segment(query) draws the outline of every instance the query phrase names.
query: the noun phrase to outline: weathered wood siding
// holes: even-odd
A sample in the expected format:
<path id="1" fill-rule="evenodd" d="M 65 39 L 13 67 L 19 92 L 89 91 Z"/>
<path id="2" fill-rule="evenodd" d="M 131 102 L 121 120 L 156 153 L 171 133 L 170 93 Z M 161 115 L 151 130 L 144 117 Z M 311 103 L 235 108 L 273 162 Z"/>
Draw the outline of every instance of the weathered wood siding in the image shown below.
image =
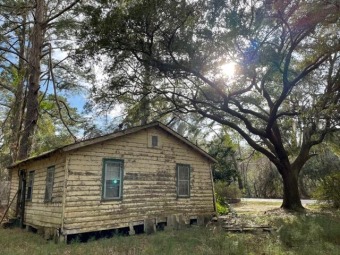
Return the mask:
<path id="1" fill-rule="evenodd" d="M 65 157 L 59 154 L 43 159 L 26 163 L 19 168 L 12 169 L 11 191 L 10 195 L 12 198 L 18 189 L 19 178 L 18 175 L 18 171 L 22 169 L 26 170 L 27 176 L 30 171 L 35 171 L 33 184 L 32 201 L 25 201 L 25 213 L 24 224 L 36 227 L 44 227 L 59 228 L 61 227 L 62 211 L 62 204 L 64 181 L 65 167 Z M 45 192 L 47 168 L 51 166 L 55 166 L 54 179 L 52 198 L 52 202 L 45 202 Z M 16 204 L 12 208 L 16 208 Z"/>
<path id="2" fill-rule="evenodd" d="M 10 207 L 8 213 L 9 218 L 15 218 L 16 216 L 17 198 L 17 194 L 19 182 L 18 172 L 16 169 L 12 169 L 9 171 L 10 177 L 10 182 L 11 180 L 10 188 L 9 203 L 13 202 Z"/>
<path id="3" fill-rule="evenodd" d="M 9 191 L 10 186 L 10 182 L 8 181 L 0 181 L 0 206 L 5 205 L 9 204 L 8 203 Z"/>
<path id="4" fill-rule="evenodd" d="M 208 159 L 192 149 L 186 144 L 159 128 L 151 128 L 101 143 L 85 147 L 72 151 L 68 154 L 66 166 L 68 171 L 63 232 L 69 234 L 109 229 L 127 226 L 131 223 L 152 217 L 156 219 L 173 214 L 196 215 L 214 213 L 212 182 L 211 178 L 210 163 Z M 124 160 L 124 171 L 122 200 L 116 201 L 101 201 L 102 187 L 102 170 L 103 158 L 119 159 Z M 190 198 L 177 198 L 176 187 L 176 163 L 191 164 L 191 176 L 190 180 L 191 192 Z M 159 136 L 160 148 L 148 148 L 148 141 L 151 133 Z"/>

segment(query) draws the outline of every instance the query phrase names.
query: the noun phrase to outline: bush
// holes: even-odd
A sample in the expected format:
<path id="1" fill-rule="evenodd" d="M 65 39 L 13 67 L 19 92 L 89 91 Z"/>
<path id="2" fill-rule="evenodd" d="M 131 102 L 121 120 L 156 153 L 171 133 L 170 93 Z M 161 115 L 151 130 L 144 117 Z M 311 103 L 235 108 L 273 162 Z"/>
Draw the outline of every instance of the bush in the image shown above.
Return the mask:
<path id="1" fill-rule="evenodd" d="M 318 188 L 317 188 L 315 194 L 314 192 L 314 197 L 319 200 L 327 201 L 329 203 L 335 208 L 340 208 L 340 172 L 338 172 L 329 175 L 325 177 Z"/>
<path id="2" fill-rule="evenodd" d="M 228 214 L 229 210 L 228 205 L 218 200 L 216 201 L 216 205 L 217 213 L 220 215 L 224 215 Z"/>
<path id="3" fill-rule="evenodd" d="M 229 185 L 225 182 L 221 181 L 217 181 L 215 184 L 215 190 L 216 196 L 217 198 L 221 198 L 221 200 L 232 199 L 237 199 L 241 198 L 242 193 L 241 191 L 236 184 L 231 184 Z"/>
<path id="4" fill-rule="evenodd" d="M 231 199 L 239 199 L 241 196 L 241 191 L 237 186 L 236 184 L 231 184 L 229 185 L 225 182 L 221 181 L 217 181 L 214 186 L 215 186 L 216 203 L 216 207 L 218 214 L 223 215 L 223 214 L 227 214 L 229 211 L 228 200 Z"/>

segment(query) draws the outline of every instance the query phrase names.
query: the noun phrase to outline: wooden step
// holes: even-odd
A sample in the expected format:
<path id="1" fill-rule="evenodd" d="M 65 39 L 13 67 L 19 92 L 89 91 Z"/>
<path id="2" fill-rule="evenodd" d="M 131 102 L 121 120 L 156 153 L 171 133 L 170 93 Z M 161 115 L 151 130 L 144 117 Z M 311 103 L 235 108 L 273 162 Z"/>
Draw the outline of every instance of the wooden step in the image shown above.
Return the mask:
<path id="1" fill-rule="evenodd" d="M 229 232 L 257 232 L 261 231 L 266 232 L 272 233 L 271 232 L 275 231 L 275 228 L 273 228 L 270 226 L 239 226 L 236 225 L 232 226 L 222 226 L 223 229 Z"/>

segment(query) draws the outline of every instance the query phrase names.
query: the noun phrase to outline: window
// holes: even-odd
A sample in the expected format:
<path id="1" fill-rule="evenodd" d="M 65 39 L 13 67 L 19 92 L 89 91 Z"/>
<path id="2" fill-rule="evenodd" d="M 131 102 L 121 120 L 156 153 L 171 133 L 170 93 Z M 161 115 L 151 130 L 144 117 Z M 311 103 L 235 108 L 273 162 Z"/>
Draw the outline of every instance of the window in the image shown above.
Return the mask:
<path id="1" fill-rule="evenodd" d="M 34 173 L 34 171 L 30 171 L 28 175 L 27 189 L 26 200 L 31 201 L 32 199 L 33 188 L 34 176 L 35 171 Z"/>
<path id="2" fill-rule="evenodd" d="M 103 162 L 103 181 L 102 198 L 105 199 L 121 199 L 122 197 L 122 188 L 123 166 L 123 161 L 121 160 L 109 159 L 104 159 Z"/>
<path id="3" fill-rule="evenodd" d="M 152 139 L 152 147 L 157 147 L 158 145 L 158 136 L 154 136 L 153 134 Z"/>
<path id="4" fill-rule="evenodd" d="M 151 132 L 149 133 L 148 134 L 148 148 L 159 149 L 162 147 L 162 143 L 160 135 L 156 133 L 152 132 Z"/>
<path id="5" fill-rule="evenodd" d="M 177 165 L 177 196 L 180 197 L 190 197 L 190 165 L 178 164 Z"/>
<path id="6" fill-rule="evenodd" d="M 47 168 L 46 182 L 45 195 L 45 199 L 44 197 L 45 202 L 51 202 L 52 200 L 52 194 L 53 190 L 54 178 L 55 167 L 53 166 Z"/>

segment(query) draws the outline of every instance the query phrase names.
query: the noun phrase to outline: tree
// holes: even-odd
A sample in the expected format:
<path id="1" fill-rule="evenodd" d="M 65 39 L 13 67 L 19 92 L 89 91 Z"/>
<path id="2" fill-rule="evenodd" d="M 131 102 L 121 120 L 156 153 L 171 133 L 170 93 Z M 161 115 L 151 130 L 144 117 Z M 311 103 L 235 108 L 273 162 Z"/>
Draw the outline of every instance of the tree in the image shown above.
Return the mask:
<path id="1" fill-rule="evenodd" d="M 303 167 L 301 171 L 299 180 L 300 190 L 301 195 L 305 197 L 311 197 L 321 183 L 329 176 L 335 173 L 340 172 L 340 157 L 335 154 L 330 148 L 330 143 L 326 141 L 324 144 L 317 146 L 313 149 L 313 153 L 316 153 L 317 155 L 309 160 Z"/>
<path id="2" fill-rule="evenodd" d="M 337 1 L 305 1 L 301 0 L 287 1 L 221 1 L 217 0 L 205 1 L 160 1 L 130 1 L 121 6 L 117 5 L 115 1 L 95 1 L 95 5 L 84 6 L 84 25 L 79 37 L 79 42 L 83 47 L 79 53 L 80 57 L 93 57 L 105 55 L 109 57 L 125 55 L 125 61 L 139 62 L 150 67 L 152 72 L 159 80 L 158 85 L 164 82 L 166 86 L 152 85 L 153 91 L 170 101 L 179 112 L 195 112 L 235 130 L 257 151 L 263 154 L 275 165 L 283 180 L 283 209 L 302 210 L 298 186 L 298 177 L 303 165 L 314 155 L 310 152 L 312 147 L 322 142 L 327 134 L 339 130 L 340 69 L 339 42 L 339 23 L 340 7 Z M 285 134 L 295 131 L 286 124 L 291 120 L 297 120 L 300 126 L 300 134 L 301 142 L 295 155 L 289 153 L 289 143 Z M 237 67 L 237 74 L 231 78 L 221 73 L 220 65 L 233 61 Z"/>
<path id="3" fill-rule="evenodd" d="M 154 85 L 166 87 L 163 80 L 162 84 L 158 83 L 159 79 L 150 72 L 149 67 L 131 59 L 123 54 L 112 58 L 114 63 L 106 66 L 105 73 L 106 78 L 101 78 L 105 82 L 93 83 L 90 92 L 90 98 L 87 102 L 86 107 L 89 113 L 95 113 L 101 115 L 106 114 L 111 111 L 116 105 L 123 106 L 123 113 L 119 121 L 121 126 L 128 127 L 138 125 L 142 125 L 154 121 L 163 121 L 167 123 L 173 123 L 182 118 L 183 114 L 174 107 L 170 102 L 153 90 Z M 78 64 L 85 64 L 89 62 L 89 59 L 82 59 Z M 97 60 L 93 60 L 93 65 L 97 64 Z M 110 59 L 104 60 L 110 62 Z"/>
<path id="4" fill-rule="evenodd" d="M 229 135 L 226 131 L 222 129 L 220 133 L 216 134 L 208 145 L 209 151 L 208 149 L 209 154 L 215 158 L 217 162 L 213 167 L 213 173 L 214 181 L 220 180 L 228 183 L 229 184 L 240 179 L 237 162 L 235 157 L 236 149 L 236 145 L 232 141 Z"/>
<path id="5" fill-rule="evenodd" d="M 67 69 L 66 61 L 56 60 L 51 54 L 61 44 L 55 39 L 66 40 L 61 36 L 62 30 L 74 26 L 74 17 L 65 15 L 81 0 L 71 2 L 59 0 L 50 1 L 40 0 L 18 0 L 14 1 L 2 0 L 0 4 L 0 35 L 1 39 L 0 48 L 0 94 L 3 100 L 2 105 L 6 113 L 1 120 L 4 128 L 10 126 L 10 131 L 1 130 L 11 139 L 9 147 L 11 158 L 10 162 L 25 158 L 29 156 L 39 117 L 41 104 L 46 94 L 50 93 L 54 94 L 55 102 L 59 111 L 59 117 L 67 129 L 65 117 L 62 111 L 69 113 L 68 105 L 58 101 L 57 93 L 64 89 L 68 89 L 67 82 L 60 82 L 58 74 Z M 64 74 L 65 81 L 69 80 Z M 67 47 L 65 42 L 63 48 Z M 72 119 L 71 115 L 66 117 Z M 52 91 L 49 86 L 53 87 Z"/>

